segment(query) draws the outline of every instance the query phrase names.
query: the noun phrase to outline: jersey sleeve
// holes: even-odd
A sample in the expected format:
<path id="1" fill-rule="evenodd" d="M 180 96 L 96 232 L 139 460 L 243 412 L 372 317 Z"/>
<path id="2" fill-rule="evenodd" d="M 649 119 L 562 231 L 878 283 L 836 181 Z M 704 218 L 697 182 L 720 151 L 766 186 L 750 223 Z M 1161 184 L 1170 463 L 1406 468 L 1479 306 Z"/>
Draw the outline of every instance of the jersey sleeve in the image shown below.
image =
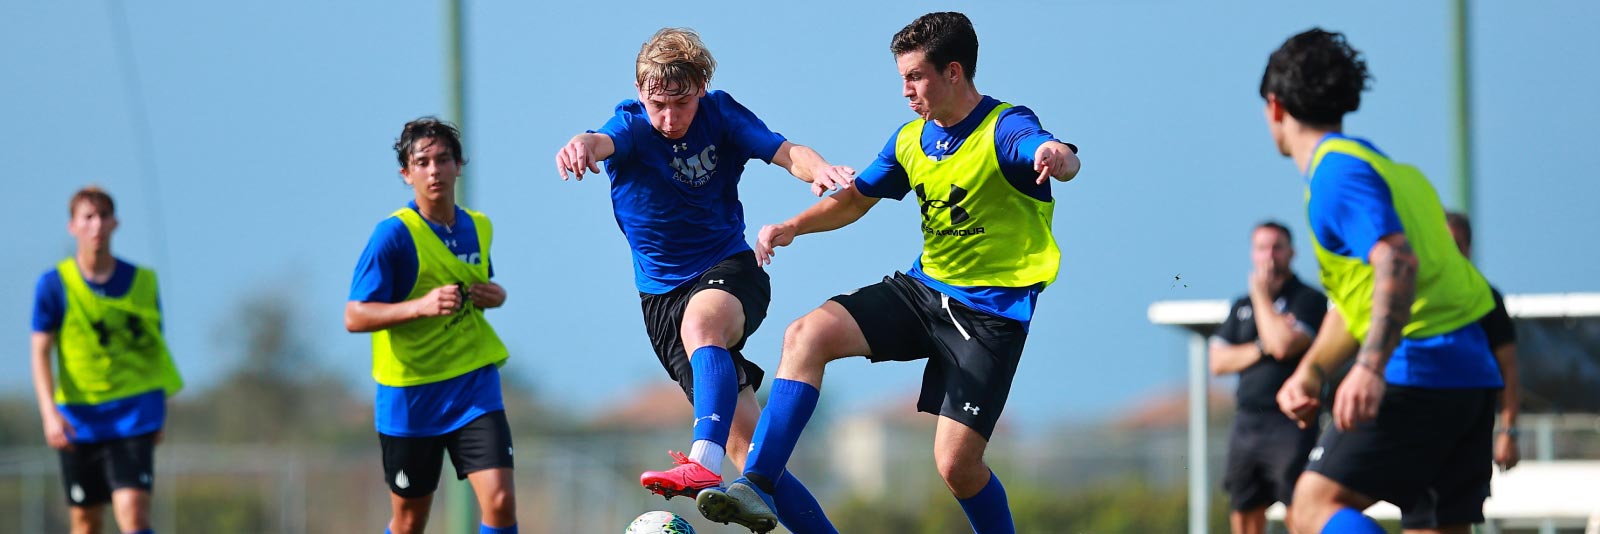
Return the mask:
<path id="1" fill-rule="evenodd" d="M 723 124 L 728 127 L 725 133 L 733 144 L 740 148 L 747 158 L 756 158 L 770 164 L 773 157 L 786 140 L 784 136 L 770 130 L 764 122 L 752 112 L 734 99 L 731 95 L 721 91 L 715 91 L 707 95 L 714 102 Z"/>
<path id="2" fill-rule="evenodd" d="M 1497 290 L 1491 288 L 1495 304 L 1494 308 L 1478 322 L 1484 330 L 1491 350 L 1496 350 L 1508 344 L 1516 343 L 1516 334 L 1514 324 L 1506 308 L 1503 295 Z"/>
<path id="3" fill-rule="evenodd" d="M 1235 301 L 1228 311 L 1228 315 L 1212 338 L 1227 344 L 1235 345 L 1253 342 L 1254 340 L 1245 338 L 1241 309 L 1251 306 L 1248 298 L 1243 298 Z"/>
<path id="4" fill-rule="evenodd" d="M 415 283 L 417 264 L 415 246 L 402 222 L 391 216 L 378 224 L 359 260 L 355 269 L 349 297 L 349 301 L 366 302 L 397 303 L 403 301 Z"/>
<path id="5" fill-rule="evenodd" d="M 1319 243 L 1330 252 L 1368 262 L 1371 249 L 1381 238 L 1398 233 L 1403 234 L 1404 230 L 1394 206 L 1391 191 L 1382 177 L 1366 162 L 1347 154 L 1331 153 L 1326 155 L 1316 168 L 1310 185 L 1311 193 L 1308 209 L 1310 225 Z"/>
<path id="6" fill-rule="evenodd" d="M 57 270 L 52 269 L 42 274 L 36 282 L 35 295 L 32 317 L 32 331 L 40 333 L 51 333 L 59 331 L 63 322 L 66 306 L 64 288 Z"/>
<path id="7" fill-rule="evenodd" d="M 637 116 L 635 110 L 640 105 L 632 101 L 626 101 L 617 105 L 615 112 L 598 130 L 590 130 L 589 133 L 597 133 L 605 135 L 610 138 L 614 146 L 614 150 L 608 160 L 626 160 L 631 158 L 635 143 L 632 137 L 632 132 L 636 126 L 634 122 Z"/>
<path id="8" fill-rule="evenodd" d="M 883 148 L 873 162 L 859 172 L 854 182 L 858 190 L 865 196 L 877 198 L 891 198 L 900 201 L 911 189 L 908 175 L 904 167 L 899 164 L 895 153 L 898 130 L 891 135 Z"/>

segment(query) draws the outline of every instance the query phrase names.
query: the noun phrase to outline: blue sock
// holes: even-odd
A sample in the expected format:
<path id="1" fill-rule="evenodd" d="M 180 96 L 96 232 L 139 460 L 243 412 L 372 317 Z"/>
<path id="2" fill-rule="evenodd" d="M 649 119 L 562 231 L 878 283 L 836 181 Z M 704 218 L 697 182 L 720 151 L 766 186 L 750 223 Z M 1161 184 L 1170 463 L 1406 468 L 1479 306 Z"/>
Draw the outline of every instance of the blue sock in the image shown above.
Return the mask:
<path id="1" fill-rule="evenodd" d="M 752 439 L 753 446 L 746 463 L 746 475 L 757 475 L 751 479 L 765 491 L 773 492 L 797 443 L 804 428 L 815 409 L 820 394 L 818 390 L 807 383 L 775 378 L 767 406 L 764 410 Z"/>
<path id="2" fill-rule="evenodd" d="M 131 532 L 125 534 L 154 534 L 155 532 L 153 528 L 149 528 Z"/>
<path id="3" fill-rule="evenodd" d="M 810 534 L 837 534 L 838 532 L 827 518 L 820 505 L 806 487 L 791 473 L 785 473 L 778 479 L 773 496 L 777 508 L 775 512 L 780 522 L 791 532 Z"/>
<path id="4" fill-rule="evenodd" d="M 739 391 L 737 374 L 731 354 L 723 347 L 707 346 L 696 349 L 690 359 L 693 372 L 695 421 L 694 422 L 694 440 L 707 440 L 719 446 L 725 446 L 730 430 L 737 403 Z"/>
<path id="5" fill-rule="evenodd" d="M 991 470 L 991 477 L 982 490 L 972 497 L 958 500 L 976 534 L 1015 534 L 1015 528 L 1004 488 L 997 476 Z"/>
<path id="6" fill-rule="evenodd" d="M 514 524 L 510 526 L 497 528 L 480 523 L 478 534 L 518 534 L 518 526 Z"/>
<path id="7" fill-rule="evenodd" d="M 1384 534 L 1385 530 L 1373 519 L 1352 508 L 1341 508 L 1323 526 L 1320 534 Z"/>

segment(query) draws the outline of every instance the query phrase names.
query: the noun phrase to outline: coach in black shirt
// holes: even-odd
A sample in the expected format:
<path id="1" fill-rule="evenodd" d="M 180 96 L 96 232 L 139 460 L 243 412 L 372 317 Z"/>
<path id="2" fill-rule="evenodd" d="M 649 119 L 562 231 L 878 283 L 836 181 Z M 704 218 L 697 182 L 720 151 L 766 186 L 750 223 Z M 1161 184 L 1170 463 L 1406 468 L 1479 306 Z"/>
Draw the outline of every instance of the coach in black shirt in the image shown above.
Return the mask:
<path id="1" fill-rule="evenodd" d="M 1232 499 L 1230 521 L 1234 534 L 1258 534 L 1265 531 L 1265 509 L 1276 501 L 1290 505 L 1294 483 L 1303 470 L 1318 433 L 1315 427 L 1303 430 L 1280 412 L 1274 397 L 1309 346 L 1326 313 L 1328 302 L 1323 294 L 1300 281 L 1289 268 L 1294 254 L 1290 232 L 1283 224 L 1268 221 L 1255 227 L 1251 235 L 1251 255 L 1254 268 L 1249 277 L 1249 294 L 1235 301 L 1226 320 L 1211 341 L 1211 371 L 1217 375 L 1238 373 L 1237 414 L 1230 441 L 1224 486 Z"/>

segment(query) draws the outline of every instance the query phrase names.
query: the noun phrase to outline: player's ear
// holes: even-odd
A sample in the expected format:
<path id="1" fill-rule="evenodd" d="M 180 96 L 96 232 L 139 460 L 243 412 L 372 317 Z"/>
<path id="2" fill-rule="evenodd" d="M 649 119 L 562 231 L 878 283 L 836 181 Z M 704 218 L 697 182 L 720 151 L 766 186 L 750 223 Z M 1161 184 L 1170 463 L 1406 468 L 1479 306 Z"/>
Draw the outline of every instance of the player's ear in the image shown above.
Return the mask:
<path id="1" fill-rule="evenodd" d="M 1268 119 L 1273 122 L 1282 122 L 1285 111 L 1281 102 L 1275 94 L 1266 94 L 1265 112 Z"/>

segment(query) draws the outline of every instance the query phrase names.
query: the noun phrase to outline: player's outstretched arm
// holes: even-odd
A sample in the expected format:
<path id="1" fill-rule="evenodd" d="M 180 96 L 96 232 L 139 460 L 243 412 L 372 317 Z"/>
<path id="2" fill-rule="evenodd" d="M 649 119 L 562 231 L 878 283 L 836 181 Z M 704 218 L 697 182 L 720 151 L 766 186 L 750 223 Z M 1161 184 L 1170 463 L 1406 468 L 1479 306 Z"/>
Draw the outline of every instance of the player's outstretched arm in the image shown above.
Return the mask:
<path id="1" fill-rule="evenodd" d="M 797 178 L 811 185 L 812 192 L 818 197 L 828 192 L 851 188 L 856 173 L 855 169 L 845 166 L 832 165 L 814 150 L 806 146 L 785 141 L 773 156 L 772 162 L 784 168 Z"/>
<path id="2" fill-rule="evenodd" d="M 1034 154 L 1034 170 L 1040 173 L 1035 183 L 1043 185 L 1049 177 L 1064 182 L 1072 180 L 1078 173 L 1081 168 L 1081 162 L 1075 153 L 1064 143 L 1052 140 L 1041 144 Z"/>
<path id="3" fill-rule="evenodd" d="M 572 138 L 556 155 L 556 164 L 560 175 L 564 181 L 568 179 L 570 173 L 578 180 L 582 181 L 585 172 L 600 173 L 599 162 L 610 157 L 615 151 L 615 144 L 608 135 L 595 133 L 580 133 Z"/>
<path id="4" fill-rule="evenodd" d="M 1320 403 L 1318 396 L 1328 375 L 1358 350 L 1358 342 L 1348 329 L 1342 315 L 1334 308 L 1329 308 L 1315 338 L 1291 377 L 1285 381 L 1277 396 L 1277 400 L 1281 411 L 1303 429 L 1315 423 Z"/>
<path id="5" fill-rule="evenodd" d="M 44 433 L 48 446 L 60 450 L 67 450 L 71 448 L 70 438 L 73 434 L 73 429 L 60 412 L 54 401 L 54 378 L 50 358 L 56 342 L 56 334 L 49 332 L 33 332 L 31 338 L 30 347 L 33 381 Z"/>
<path id="6" fill-rule="evenodd" d="M 1386 385 L 1384 373 L 1389 358 L 1402 339 L 1404 326 L 1410 322 L 1411 306 L 1414 300 L 1418 260 L 1404 234 L 1393 233 L 1378 241 L 1369 252 L 1369 261 L 1374 271 L 1373 300 L 1370 330 L 1357 355 L 1356 362 L 1336 392 L 1333 413 L 1335 425 L 1342 430 L 1347 430 L 1359 423 L 1372 420 L 1376 417 Z"/>
<path id="7" fill-rule="evenodd" d="M 435 288 L 417 299 L 395 303 L 348 301 L 346 308 L 344 318 L 347 331 L 354 333 L 371 332 L 387 329 L 416 319 L 449 315 L 460 309 L 462 302 L 462 292 L 459 285 L 453 284 Z"/>
<path id="8" fill-rule="evenodd" d="M 834 230 L 855 222 L 874 206 L 879 199 L 863 195 L 857 188 L 848 188 L 826 197 L 796 216 L 782 223 L 764 226 L 759 233 L 755 251 L 759 264 L 768 265 L 775 254 L 775 248 L 788 245 L 799 235 Z"/>

